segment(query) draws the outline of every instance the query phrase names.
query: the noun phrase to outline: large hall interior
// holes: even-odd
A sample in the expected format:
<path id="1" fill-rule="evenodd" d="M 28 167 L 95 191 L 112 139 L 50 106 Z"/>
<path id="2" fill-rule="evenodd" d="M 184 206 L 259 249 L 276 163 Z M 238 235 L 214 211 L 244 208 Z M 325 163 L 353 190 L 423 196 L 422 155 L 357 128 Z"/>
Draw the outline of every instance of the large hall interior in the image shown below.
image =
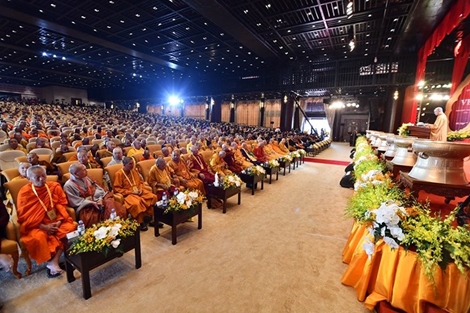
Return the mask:
<path id="1" fill-rule="evenodd" d="M 0 312 L 118 311 L 197 312 L 285 312 L 470 313 L 470 0 L 80 0 L 5 0 L 0 2 L 0 261 Z"/>

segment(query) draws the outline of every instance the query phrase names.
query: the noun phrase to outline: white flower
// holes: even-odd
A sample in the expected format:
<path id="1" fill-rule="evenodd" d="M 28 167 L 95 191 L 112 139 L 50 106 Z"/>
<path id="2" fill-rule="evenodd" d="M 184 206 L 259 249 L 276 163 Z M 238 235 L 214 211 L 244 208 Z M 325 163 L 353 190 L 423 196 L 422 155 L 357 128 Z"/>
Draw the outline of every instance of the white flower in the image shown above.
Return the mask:
<path id="1" fill-rule="evenodd" d="M 234 180 L 235 180 L 233 176 L 229 175 L 231 176 L 228 176 L 229 183 L 230 182 L 234 182 Z"/>
<path id="2" fill-rule="evenodd" d="M 120 224 L 114 224 L 116 225 L 112 226 L 110 230 L 108 235 L 114 238 L 117 236 L 122 225 Z"/>
<path id="3" fill-rule="evenodd" d="M 120 244 L 121 239 L 115 239 L 117 240 L 113 240 L 111 243 L 111 244 L 113 248 L 117 248 Z"/>
<path id="4" fill-rule="evenodd" d="M 99 240 L 107 237 L 108 229 L 109 231 L 110 227 L 105 227 L 103 226 L 94 232 L 94 234 L 95 238 Z"/>
<path id="5" fill-rule="evenodd" d="M 405 236 L 402 229 L 400 227 L 396 226 L 389 226 L 389 229 L 391 236 L 401 241 L 405 238 Z"/>
<path id="6" fill-rule="evenodd" d="M 381 224 L 383 223 L 387 224 L 396 225 L 400 222 L 400 217 L 395 213 L 399 210 L 403 210 L 395 203 L 389 203 L 385 202 L 381 204 L 381 205 L 376 211 L 375 209 L 376 219 L 377 223 Z"/>
<path id="7" fill-rule="evenodd" d="M 393 238 L 385 236 L 384 235 L 383 240 L 393 249 L 397 249 L 399 246 L 396 241 Z"/>
<path id="8" fill-rule="evenodd" d="M 240 187 L 241 183 L 240 185 L 240 181 L 237 180 L 235 183 L 236 186 L 239 187 Z"/>
<path id="9" fill-rule="evenodd" d="M 197 199 L 198 195 L 198 193 L 194 191 L 192 191 L 188 193 L 188 195 L 190 198 L 191 199 Z"/>
<path id="10" fill-rule="evenodd" d="M 188 208 L 192 206 L 192 200 L 190 199 L 186 201 L 186 204 Z"/>
<path id="11" fill-rule="evenodd" d="M 183 192 L 179 193 L 176 196 L 176 198 L 179 204 L 184 204 L 184 203 L 186 199 L 186 194 Z"/>

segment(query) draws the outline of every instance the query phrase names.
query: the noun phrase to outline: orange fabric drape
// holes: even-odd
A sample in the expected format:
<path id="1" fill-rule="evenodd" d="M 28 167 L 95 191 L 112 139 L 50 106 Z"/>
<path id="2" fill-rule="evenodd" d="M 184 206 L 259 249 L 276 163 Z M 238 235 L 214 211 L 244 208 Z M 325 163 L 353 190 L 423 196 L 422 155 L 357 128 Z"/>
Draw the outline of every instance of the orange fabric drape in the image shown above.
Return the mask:
<path id="1" fill-rule="evenodd" d="M 435 286 L 427 278 L 415 252 L 405 251 L 402 247 L 393 250 L 381 240 L 376 245 L 374 253 L 370 260 L 362 247 L 365 237 L 368 233 L 365 226 L 355 223 L 343 252 L 343 262 L 350 263 L 342 279 L 343 284 L 354 287 L 359 301 L 365 301 L 365 306 L 371 310 L 381 301 L 387 301 L 394 307 L 410 313 L 425 313 L 426 302 L 433 304 L 448 312 L 459 313 L 467 313 L 470 309 L 470 270 L 464 276 L 452 262 L 444 271 L 437 266 L 434 278 Z"/>

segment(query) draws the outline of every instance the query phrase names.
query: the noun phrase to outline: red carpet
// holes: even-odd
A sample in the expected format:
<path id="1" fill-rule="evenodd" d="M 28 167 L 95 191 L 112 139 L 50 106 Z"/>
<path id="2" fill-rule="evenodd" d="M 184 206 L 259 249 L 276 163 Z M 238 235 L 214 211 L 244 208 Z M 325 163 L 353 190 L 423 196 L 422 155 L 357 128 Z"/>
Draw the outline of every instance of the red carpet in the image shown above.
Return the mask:
<path id="1" fill-rule="evenodd" d="M 310 158 L 306 157 L 304 158 L 305 162 L 310 162 L 327 164 L 336 165 L 346 166 L 351 163 L 346 161 L 330 160 L 326 159 Z"/>

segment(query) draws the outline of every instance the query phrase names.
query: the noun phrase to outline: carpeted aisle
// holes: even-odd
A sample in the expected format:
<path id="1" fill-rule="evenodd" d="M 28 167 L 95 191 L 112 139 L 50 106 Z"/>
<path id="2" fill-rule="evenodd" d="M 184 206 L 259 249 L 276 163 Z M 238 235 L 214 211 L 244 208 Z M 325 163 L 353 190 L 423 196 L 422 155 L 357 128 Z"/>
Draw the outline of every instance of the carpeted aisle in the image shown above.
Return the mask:
<path id="1" fill-rule="evenodd" d="M 307 162 L 270 185 L 265 183 L 264 190 L 257 190 L 254 196 L 244 187 L 242 195 L 242 204 L 238 206 L 234 197 L 230 199 L 226 215 L 219 210 L 208 210 L 204 204 L 203 229 L 197 231 L 197 223 L 185 223 L 178 228 L 178 245 L 171 246 L 171 227 L 165 226 L 160 237 L 154 238 L 152 229 L 142 235 L 142 268 L 135 270 L 133 251 L 91 272 L 92 299 L 83 300 L 80 279 L 68 284 L 65 275 L 57 279 L 48 279 L 43 266 L 35 267 L 32 275 L 17 281 L 10 273 L 0 272 L 0 297 L 5 303 L 4 312 L 135 312 L 140 311 L 175 312 L 369 312 L 356 299 L 354 290 L 339 283 L 346 266 L 341 261 L 341 253 L 351 227 L 351 220 L 344 217 L 344 208 L 353 191 L 339 187 L 339 181 L 344 173 L 344 166 Z M 316 157 L 348 162 L 350 146 L 335 143 L 329 148 Z M 81 275 L 75 271 L 75 275 L 78 279 Z"/>

